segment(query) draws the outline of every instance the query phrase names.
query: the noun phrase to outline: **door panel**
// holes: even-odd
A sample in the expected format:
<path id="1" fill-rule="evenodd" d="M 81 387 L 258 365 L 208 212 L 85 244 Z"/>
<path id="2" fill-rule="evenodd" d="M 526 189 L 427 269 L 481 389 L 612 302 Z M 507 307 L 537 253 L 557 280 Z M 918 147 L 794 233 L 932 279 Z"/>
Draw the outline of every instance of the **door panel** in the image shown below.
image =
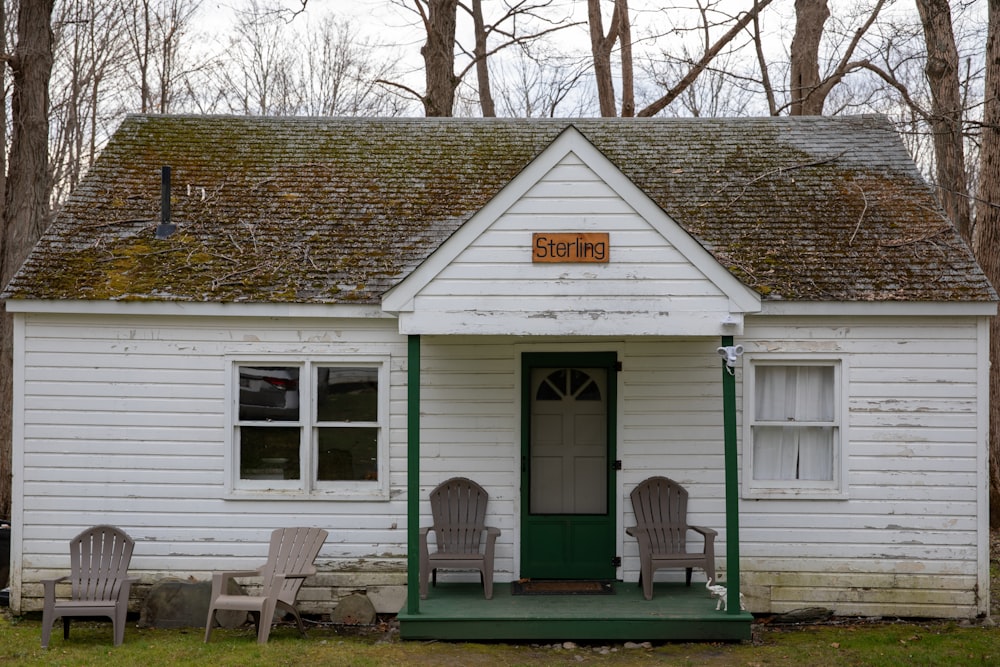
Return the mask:
<path id="1" fill-rule="evenodd" d="M 615 548 L 613 499 L 609 492 L 614 482 L 611 462 L 614 458 L 615 354 L 611 353 L 560 354 L 525 354 L 522 362 L 524 385 L 522 409 L 524 425 L 522 484 L 522 537 L 521 576 L 539 578 L 613 578 L 616 571 L 612 563 Z"/>

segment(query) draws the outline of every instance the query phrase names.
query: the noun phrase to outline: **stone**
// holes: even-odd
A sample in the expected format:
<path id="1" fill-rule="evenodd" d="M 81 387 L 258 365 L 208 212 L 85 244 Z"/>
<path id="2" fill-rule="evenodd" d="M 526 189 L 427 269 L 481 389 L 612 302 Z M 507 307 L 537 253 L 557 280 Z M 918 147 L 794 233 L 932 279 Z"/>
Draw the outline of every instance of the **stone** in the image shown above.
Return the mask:
<path id="1" fill-rule="evenodd" d="M 162 628 L 205 627 L 211 594 L 211 582 L 173 579 L 165 579 L 153 585 L 142 603 L 138 627 Z M 242 626 L 247 620 L 247 613 L 239 611 L 220 611 L 215 614 L 219 625 L 225 628 L 236 628 Z M 243 594 L 242 588 L 235 582 L 231 580 L 228 594 Z"/>
<path id="2" fill-rule="evenodd" d="M 342 598 L 330 614 L 331 623 L 350 625 L 373 625 L 376 620 L 376 611 L 374 606 L 367 596 L 363 594 L 355 593 Z"/>

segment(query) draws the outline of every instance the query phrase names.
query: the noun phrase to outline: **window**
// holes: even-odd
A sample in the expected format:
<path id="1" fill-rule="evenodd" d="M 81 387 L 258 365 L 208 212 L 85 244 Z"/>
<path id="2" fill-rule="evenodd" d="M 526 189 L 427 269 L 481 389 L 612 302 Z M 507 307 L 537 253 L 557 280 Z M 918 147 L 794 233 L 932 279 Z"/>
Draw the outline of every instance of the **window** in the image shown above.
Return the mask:
<path id="1" fill-rule="evenodd" d="M 388 383 L 384 376 L 387 363 L 345 363 L 305 360 L 284 363 L 245 361 L 233 361 L 234 415 L 231 462 L 233 489 L 239 494 L 246 492 L 281 492 L 293 496 L 322 494 L 371 496 L 384 496 L 387 489 L 385 429 Z"/>
<path id="2" fill-rule="evenodd" d="M 841 468 L 845 458 L 842 453 L 843 429 L 841 386 L 841 360 L 829 360 L 804 362 L 750 358 L 745 388 L 745 413 L 748 417 L 744 441 L 749 444 L 744 459 L 744 487 L 750 497 L 793 495 L 797 497 L 842 495 L 844 472 Z"/>

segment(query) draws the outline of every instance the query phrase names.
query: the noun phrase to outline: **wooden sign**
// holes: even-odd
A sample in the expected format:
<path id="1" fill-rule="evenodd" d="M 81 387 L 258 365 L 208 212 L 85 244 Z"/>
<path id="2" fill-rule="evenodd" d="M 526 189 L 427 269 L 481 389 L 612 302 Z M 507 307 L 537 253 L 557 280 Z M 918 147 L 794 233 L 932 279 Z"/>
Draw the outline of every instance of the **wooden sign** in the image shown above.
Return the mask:
<path id="1" fill-rule="evenodd" d="M 610 251 L 609 238 L 609 233 L 533 233 L 532 248 L 532 261 L 538 263 L 608 263 Z"/>

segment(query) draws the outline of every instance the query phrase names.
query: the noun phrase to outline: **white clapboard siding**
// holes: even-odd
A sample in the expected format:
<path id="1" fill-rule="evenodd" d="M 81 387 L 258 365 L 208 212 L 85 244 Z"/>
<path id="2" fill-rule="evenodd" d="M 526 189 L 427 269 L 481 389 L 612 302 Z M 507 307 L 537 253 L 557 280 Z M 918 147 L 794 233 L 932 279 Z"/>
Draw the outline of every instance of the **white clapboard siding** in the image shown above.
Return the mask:
<path id="1" fill-rule="evenodd" d="M 827 606 L 842 614 L 887 614 L 972 617 L 983 610 L 984 600 L 974 592 L 988 582 L 980 581 L 984 522 L 979 519 L 985 434 L 980 429 L 978 396 L 985 388 L 979 385 L 977 324 L 973 318 L 855 318 L 847 325 L 834 319 L 750 318 L 742 341 L 748 352 L 770 352 L 806 359 L 810 353 L 844 355 L 848 389 L 847 500 L 768 499 L 741 503 L 741 571 L 744 588 L 756 608 L 779 612 L 807 606 Z M 899 573 L 918 575 L 903 579 Z"/>
<path id="2" fill-rule="evenodd" d="M 226 497 L 227 355 L 280 355 L 284 359 L 325 355 L 348 361 L 354 356 L 390 358 L 390 416 L 386 418 L 390 470 L 405 472 L 406 344 L 391 320 L 349 320 L 234 318 L 105 317 L 26 315 L 23 357 L 21 508 L 22 542 L 19 546 L 23 609 L 39 608 L 39 579 L 66 569 L 66 541 L 89 524 L 118 524 L 137 540 L 132 570 L 147 585 L 165 573 L 205 577 L 211 570 L 254 567 L 265 558 L 270 531 L 275 527 L 306 524 L 327 528 L 331 534 L 318 559 L 325 569 L 369 571 L 380 561 L 392 563 L 396 586 L 406 582 L 400 562 L 406 556 L 405 477 L 394 477 L 386 501 L 290 500 L 237 500 Z M 331 593 L 320 596 L 318 611 L 328 611 Z"/>
<path id="3" fill-rule="evenodd" d="M 405 584 L 407 459 L 407 347 L 393 320 L 360 320 L 22 315 L 25 325 L 20 455 L 22 608 L 40 609 L 41 580 L 66 568 L 66 541 L 87 524 L 117 523 L 138 540 L 133 568 L 145 586 L 165 576 L 204 576 L 212 569 L 254 567 L 263 559 L 270 529 L 295 523 L 321 526 L 331 531 L 319 559 L 321 573 L 308 593 L 313 612 L 325 612 L 338 590 Z M 982 609 L 981 512 L 985 436 L 978 416 L 982 374 L 976 367 L 980 342 L 975 319 L 768 317 L 749 317 L 744 336 L 736 338 L 751 354 L 774 353 L 796 359 L 843 354 L 847 389 L 846 500 L 740 500 L 742 586 L 753 612 L 779 612 L 806 606 L 827 606 L 842 614 L 974 616 Z M 637 543 L 623 531 L 634 522 L 628 492 L 648 475 L 668 475 L 688 488 L 690 522 L 716 528 L 719 574 L 725 575 L 726 533 L 721 367 L 718 337 L 586 337 L 424 336 L 421 341 L 421 499 L 439 482 L 456 475 L 473 477 L 490 492 L 489 523 L 503 530 L 497 546 L 496 580 L 508 581 L 519 577 L 521 415 L 520 354 L 531 351 L 615 351 L 620 357 L 617 456 L 624 464 L 618 479 L 616 516 L 624 581 L 638 580 Z M 228 499 L 225 484 L 227 355 L 355 355 L 390 357 L 389 494 L 385 500 Z M 742 423 L 743 366 L 736 369 L 738 422 Z M 530 300 L 530 295 L 497 294 L 497 303 Z M 428 502 L 420 503 L 421 525 L 430 524 Z M 472 573 L 442 573 L 445 578 L 476 578 Z M 657 578 L 677 579 L 682 573 L 663 572 Z"/>

